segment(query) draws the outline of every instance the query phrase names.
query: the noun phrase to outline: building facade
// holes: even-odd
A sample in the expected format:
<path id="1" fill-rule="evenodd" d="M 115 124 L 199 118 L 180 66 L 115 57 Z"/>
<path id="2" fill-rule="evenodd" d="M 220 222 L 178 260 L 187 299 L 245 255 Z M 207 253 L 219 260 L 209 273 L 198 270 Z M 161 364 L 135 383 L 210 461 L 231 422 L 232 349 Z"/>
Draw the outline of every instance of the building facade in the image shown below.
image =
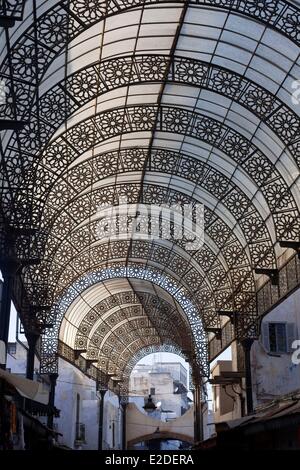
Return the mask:
<path id="1" fill-rule="evenodd" d="M 300 318 L 299 314 L 300 304 L 300 289 L 296 291 L 280 302 L 261 320 L 261 332 L 258 340 L 254 341 L 251 350 L 251 372 L 254 409 L 260 409 L 260 407 L 289 394 L 298 394 L 300 390 L 300 361 L 299 346 Z M 237 355 L 235 351 L 236 345 L 232 345 L 232 352 L 233 360 L 223 360 L 217 361 L 211 371 L 212 382 L 216 382 L 216 377 L 221 377 L 218 383 L 212 383 L 214 421 L 221 422 L 239 418 L 245 416 L 245 396 L 243 392 L 245 385 L 244 373 L 239 377 L 232 377 L 237 370 Z M 224 371 L 228 378 L 226 386 L 226 378 L 222 377 Z"/>
<path id="2" fill-rule="evenodd" d="M 56 432 L 56 444 L 72 449 L 97 450 L 99 444 L 98 440 L 99 426 L 99 415 L 100 405 L 99 394 L 96 389 L 96 383 L 71 364 L 61 359 L 60 366 L 63 372 L 59 377 L 57 381 L 55 403 L 56 408 L 61 411 L 60 416 L 54 419 L 54 428 Z M 110 391 L 107 391 L 104 398 L 103 423 L 103 449 L 121 449 L 122 445 L 122 413 L 118 397 Z M 8 351 L 7 367 L 9 371 L 22 377 L 26 376 L 27 343 L 15 342 L 11 342 Z M 35 359 L 35 380 L 45 380 L 39 373 L 39 362 L 37 356 Z M 47 425 L 47 416 L 42 416 L 38 415 L 37 417 L 43 424 Z M 44 385 L 49 388 L 49 382 Z"/>
<path id="3" fill-rule="evenodd" d="M 150 394 L 154 402 L 158 407 L 161 419 L 167 420 L 182 416 L 188 409 L 191 401 L 188 397 L 188 370 L 180 363 L 157 362 L 153 366 L 145 364 L 137 364 L 133 370 L 130 380 L 130 400 L 135 403 L 142 409 L 148 396 Z"/>

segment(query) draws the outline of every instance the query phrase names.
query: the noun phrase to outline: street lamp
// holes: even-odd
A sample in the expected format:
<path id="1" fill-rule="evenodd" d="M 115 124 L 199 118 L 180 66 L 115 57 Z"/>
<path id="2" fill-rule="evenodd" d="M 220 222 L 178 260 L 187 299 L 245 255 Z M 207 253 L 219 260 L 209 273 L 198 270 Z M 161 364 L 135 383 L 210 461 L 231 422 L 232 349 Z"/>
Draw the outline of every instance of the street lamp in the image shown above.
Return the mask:
<path id="1" fill-rule="evenodd" d="M 151 394 L 149 394 L 147 401 L 143 407 L 147 413 L 150 413 L 156 410 L 156 408 L 157 408 L 152 399 Z"/>

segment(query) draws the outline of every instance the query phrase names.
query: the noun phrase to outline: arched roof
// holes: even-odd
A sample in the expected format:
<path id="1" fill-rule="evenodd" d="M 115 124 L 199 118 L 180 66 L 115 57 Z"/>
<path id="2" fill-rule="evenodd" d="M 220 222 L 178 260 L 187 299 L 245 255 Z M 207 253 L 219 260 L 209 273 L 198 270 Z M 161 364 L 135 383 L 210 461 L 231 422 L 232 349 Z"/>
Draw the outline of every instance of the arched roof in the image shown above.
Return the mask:
<path id="1" fill-rule="evenodd" d="M 257 334 L 256 289 L 265 279 L 261 273 L 274 272 L 293 251 L 283 246 L 290 242 L 299 243 L 299 188 L 300 136 L 299 105 L 295 91 L 299 74 L 300 2 L 271 0 L 243 2 L 233 0 L 177 1 L 52 1 L 34 6 L 26 1 L 22 22 L 20 16 L 21 2 L 6 3 L 5 15 L 15 15 L 15 23 L 0 34 L 0 72 L 7 88 L 7 98 L 0 106 L 4 121 L 20 121 L 19 131 L 6 124 L 2 133 L 1 150 L 3 177 L 1 214 L 4 232 L 8 226 L 23 232 L 16 237 L 16 249 L 19 257 L 28 263 L 22 271 L 23 284 L 29 301 L 54 328 L 47 328 L 42 343 L 43 371 L 55 371 L 55 356 L 59 339 L 88 361 L 97 358 L 99 371 L 122 375 L 130 358 L 144 348 L 166 344 L 178 349 L 190 351 L 190 359 L 204 374 L 206 357 L 203 332 L 209 337 L 227 321 L 217 313 L 221 309 L 240 313 L 234 333 L 238 339 Z M 142 239 L 115 212 L 110 221 L 119 231 L 101 238 L 97 229 L 108 230 L 104 216 L 107 205 L 122 207 L 124 198 L 128 204 L 135 207 L 180 204 L 190 207 L 193 214 L 201 204 L 204 209 L 202 245 L 191 250 L 188 240 L 173 236 Z M 161 214 L 158 225 L 161 232 L 170 228 L 178 234 L 180 224 Z M 106 306 L 105 315 L 97 309 L 117 298 L 117 307 Z M 145 304 L 145 296 L 159 302 L 155 308 Z M 197 327 L 188 314 L 191 307 Z M 94 276 L 102 272 L 111 273 L 106 277 Z M 27 261 L 39 259 L 38 267 Z M 123 301 L 127 294 L 133 302 Z"/>

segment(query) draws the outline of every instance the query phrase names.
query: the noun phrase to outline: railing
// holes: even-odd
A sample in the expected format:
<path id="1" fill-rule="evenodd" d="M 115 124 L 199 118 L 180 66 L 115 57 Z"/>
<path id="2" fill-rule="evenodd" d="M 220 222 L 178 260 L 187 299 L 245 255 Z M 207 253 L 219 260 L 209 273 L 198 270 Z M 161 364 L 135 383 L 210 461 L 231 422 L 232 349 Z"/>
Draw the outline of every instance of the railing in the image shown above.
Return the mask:
<path id="1" fill-rule="evenodd" d="M 82 356 L 80 354 L 76 355 L 75 351 L 71 347 L 59 340 L 58 345 L 58 355 L 76 367 L 89 377 L 95 380 L 101 380 L 102 378 L 103 383 L 107 383 L 108 376 L 101 371 L 93 364 L 89 364 L 87 360 Z"/>
<path id="2" fill-rule="evenodd" d="M 300 284 L 300 260 L 297 253 L 279 270 L 279 282 L 278 286 L 273 286 L 269 280 L 259 289 L 256 295 L 258 315 L 262 317 L 294 291 Z M 222 341 L 218 340 L 214 337 L 208 342 L 209 358 L 210 363 L 233 342 L 235 338 L 233 326 L 231 324 L 229 320 L 222 328 Z"/>
<path id="3" fill-rule="evenodd" d="M 279 271 L 279 285 L 274 287 L 269 279 L 258 291 L 256 295 L 257 301 L 258 315 L 262 317 L 294 291 L 300 284 L 300 261 L 296 253 Z M 214 337 L 208 342 L 209 361 L 211 362 L 231 344 L 235 338 L 233 326 L 229 320 L 222 328 L 222 342 Z M 87 368 L 85 359 L 81 356 L 75 361 L 74 350 L 60 341 L 59 342 L 59 355 L 69 362 L 74 363 L 81 370 L 87 374 Z M 92 365 L 88 370 L 88 375 L 92 378 L 96 379 L 97 375 L 97 368 Z"/>
<path id="4" fill-rule="evenodd" d="M 266 282 L 258 291 L 257 296 L 258 314 L 261 316 L 265 315 L 272 308 L 278 303 L 286 298 L 295 288 L 299 286 L 300 282 L 300 260 L 297 254 L 292 258 L 280 269 L 279 274 L 279 286 L 272 286 L 270 281 Z"/>
<path id="5" fill-rule="evenodd" d="M 223 327 L 221 332 L 222 336 L 222 340 L 221 341 L 217 339 L 214 337 L 209 341 L 208 346 L 209 361 L 213 360 L 224 350 L 233 342 L 234 338 L 234 329 L 232 324 L 229 320 Z"/>

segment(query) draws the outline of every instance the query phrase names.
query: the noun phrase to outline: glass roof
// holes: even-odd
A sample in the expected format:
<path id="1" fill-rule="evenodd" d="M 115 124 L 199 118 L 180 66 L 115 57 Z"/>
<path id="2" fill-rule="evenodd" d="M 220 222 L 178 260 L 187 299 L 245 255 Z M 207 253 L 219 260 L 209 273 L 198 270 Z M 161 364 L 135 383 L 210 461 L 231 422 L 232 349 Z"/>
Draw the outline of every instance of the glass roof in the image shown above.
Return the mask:
<path id="1" fill-rule="evenodd" d="M 22 259 L 40 259 L 39 265 L 24 267 L 22 277 L 29 304 L 51 307 L 49 315 L 57 326 L 43 336 L 43 371 L 56 371 L 55 355 L 59 340 L 87 360 L 98 360 L 97 367 L 104 373 L 122 376 L 127 364 L 140 350 L 164 344 L 188 352 L 191 361 L 195 349 L 197 360 L 193 366 L 204 374 L 207 349 L 201 330 L 208 340 L 228 321 L 217 313 L 220 309 L 239 312 L 241 320 L 233 332 L 238 340 L 257 335 L 258 325 L 255 295 L 257 288 L 268 278 L 260 272 L 276 271 L 293 252 L 286 242 L 299 243 L 300 173 L 300 109 L 297 94 L 299 75 L 300 9 L 298 1 L 289 2 L 272 0 L 241 2 L 235 0 L 213 1 L 118 1 L 41 1 L 34 12 L 31 2 L 26 2 L 22 20 L 16 16 L 14 25 L 1 29 L 0 40 L 1 78 L 5 84 L 6 99 L 0 102 L 2 119 L 22 122 L 19 131 L 8 125 L 1 131 L 3 229 L 8 226 L 28 231 L 17 239 L 16 248 Z M 97 231 L 107 205 L 121 207 L 126 198 L 126 204 L 156 206 L 180 204 L 194 208 L 204 206 L 203 245 L 190 251 L 186 240 L 172 237 L 141 240 L 134 231 L 99 239 Z M 84 279 L 106 269 L 121 270 L 114 280 L 97 279 L 87 287 Z M 86 320 L 101 303 L 117 297 L 117 307 L 108 308 L 86 327 Z M 111 349 L 122 325 L 128 337 L 115 344 L 118 354 L 126 349 L 124 364 L 118 366 Z M 149 299 L 159 299 L 160 307 L 145 307 L 144 295 Z M 175 326 L 181 324 L 188 339 L 184 345 Z M 165 305 L 167 312 L 160 325 L 156 317 Z M 160 218 L 160 231 L 168 228 L 168 217 Z M 62 307 L 71 291 L 76 293 L 68 307 Z M 177 299 L 169 288 L 175 281 L 179 294 Z M 133 282 L 125 268 L 139 272 Z M 121 220 L 119 213 L 110 219 L 117 227 Z M 189 315 L 190 306 L 197 319 L 196 327 Z M 144 273 L 149 269 L 154 277 L 145 280 Z M 127 292 L 132 303 L 119 298 Z M 73 287 L 82 281 L 85 291 Z M 181 289 L 189 304 L 181 300 Z M 117 323 L 109 327 L 109 316 Z M 155 287 L 157 276 L 164 281 Z M 178 230 L 179 224 L 173 223 L 172 230 Z"/>

